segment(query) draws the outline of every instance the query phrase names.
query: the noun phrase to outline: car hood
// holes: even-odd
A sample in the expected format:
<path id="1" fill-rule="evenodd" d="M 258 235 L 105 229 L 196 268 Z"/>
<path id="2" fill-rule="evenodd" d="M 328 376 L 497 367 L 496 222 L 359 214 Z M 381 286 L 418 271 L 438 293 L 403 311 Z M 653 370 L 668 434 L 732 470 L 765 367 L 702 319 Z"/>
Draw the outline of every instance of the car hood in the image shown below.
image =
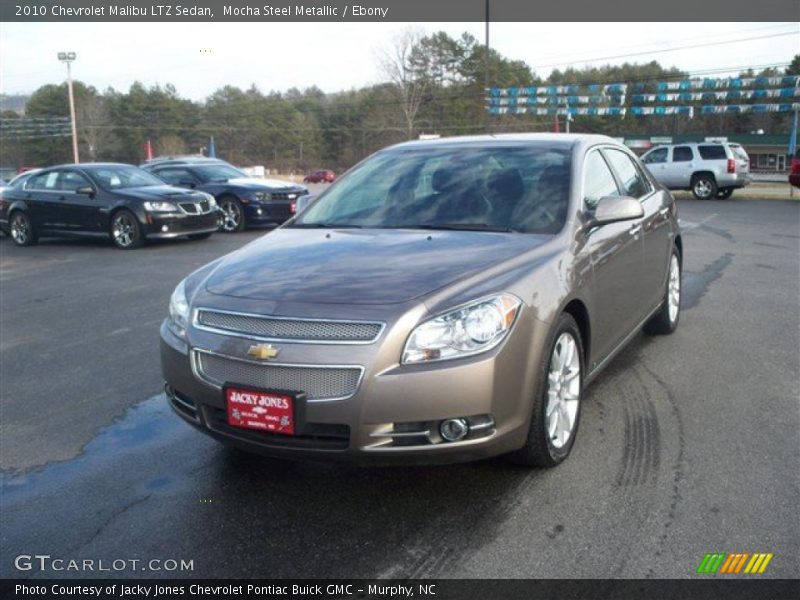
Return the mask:
<path id="1" fill-rule="evenodd" d="M 200 200 L 206 198 L 205 194 L 192 190 L 175 187 L 166 184 L 164 185 L 139 187 L 112 190 L 115 195 L 133 199 L 145 201 L 154 199 L 163 200 L 185 201 Z"/>
<path id="2" fill-rule="evenodd" d="M 354 230 L 282 228 L 271 233 L 223 259 L 206 280 L 206 290 L 212 294 L 270 301 L 348 304 L 387 304 L 405 302 L 426 294 L 539 246 L 549 238 L 544 236 L 482 232 L 426 231 L 375 229 Z"/>
<path id="3" fill-rule="evenodd" d="M 272 191 L 295 190 L 301 187 L 294 183 L 270 179 L 248 178 L 234 178 L 227 180 L 227 184 L 250 190 L 267 190 Z"/>

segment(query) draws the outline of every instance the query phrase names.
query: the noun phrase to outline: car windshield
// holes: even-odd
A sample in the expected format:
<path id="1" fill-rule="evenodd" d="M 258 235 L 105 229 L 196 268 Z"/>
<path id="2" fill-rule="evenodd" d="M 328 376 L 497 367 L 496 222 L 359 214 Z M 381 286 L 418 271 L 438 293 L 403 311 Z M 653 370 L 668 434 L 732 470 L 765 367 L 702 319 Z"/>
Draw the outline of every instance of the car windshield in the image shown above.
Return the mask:
<path id="1" fill-rule="evenodd" d="M 297 227 L 353 227 L 376 228 L 445 229 L 534 233 L 558 233 L 566 220 L 569 192 L 570 168 L 570 151 L 563 145 L 536 144 L 527 146 L 511 145 L 425 147 L 387 150 L 371 157 L 338 182 L 290 226 Z"/>
<path id="2" fill-rule="evenodd" d="M 237 169 L 230 165 L 224 164 L 214 164 L 210 165 L 194 166 L 193 169 L 203 182 L 224 182 L 233 179 L 247 177 L 245 173 Z"/>
<path id="3" fill-rule="evenodd" d="M 86 170 L 90 177 L 99 185 L 104 188 L 112 190 L 117 189 L 132 188 L 152 186 L 163 186 L 164 182 L 145 171 L 136 167 L 124 165 L 116 165 L 114 166 L 94 167 Z"/>

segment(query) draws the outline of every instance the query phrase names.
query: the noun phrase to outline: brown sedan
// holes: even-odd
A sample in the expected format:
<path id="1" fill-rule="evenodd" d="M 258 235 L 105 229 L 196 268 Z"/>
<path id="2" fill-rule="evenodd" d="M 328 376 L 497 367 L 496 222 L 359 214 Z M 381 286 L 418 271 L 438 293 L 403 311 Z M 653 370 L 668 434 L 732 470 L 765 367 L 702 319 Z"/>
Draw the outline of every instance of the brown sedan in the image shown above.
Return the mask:
<path id="1" fill-rule="evenodd" d="M 382 150 L 356 166 L 283 227 L 193 272 L 175 289 L 162 330 L 162 361 L 168 400 L 179 415 L 200 430 L 224 442 L 273 456 L 416 462 L 452 462 L 504 454 L 524 465 L 554 466 L 566 458 L 575 442 L 584 388 L 643 326 L 650 333 L 671 333 L 679 323 L 682 247 L 674 200 L 625 147 L 602 135 L 524 134 L 410 142 Z"/>

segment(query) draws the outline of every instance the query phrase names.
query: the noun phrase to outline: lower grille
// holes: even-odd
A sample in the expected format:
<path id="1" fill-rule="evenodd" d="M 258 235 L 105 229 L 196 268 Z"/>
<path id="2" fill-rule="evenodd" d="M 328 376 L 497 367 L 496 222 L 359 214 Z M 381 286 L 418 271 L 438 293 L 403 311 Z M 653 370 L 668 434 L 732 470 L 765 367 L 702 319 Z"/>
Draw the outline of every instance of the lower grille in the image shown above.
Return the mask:
<path id="1" fill-rule="evenodd" d="M 264 389 L 305 392 L 309 401 L 319 400 L 345 399 L 355 394 L 359 385 L 363 369 L 357 366 L 339 366 L 333 367 L 260 364 L 201 351 L 194 350 L 195 365 L 199 376 L 217 386 L 221 386 L 227 383 Z"/>
<path id="2" fill-rule="evenodd" d="M 349 447 L 350 429 L 347 425 L 306 423 L 298 434 L 291 436 L 260 431 L 250 430 L 230 426 L 227 422 L 227 415 L 225 410 L 209 407 L 205 407 L 204 412 L 205 419 L 210 429 L 244 441 L 277 448 L 281 447 L 288 448 L 334 450 L 345 450 Z"/>

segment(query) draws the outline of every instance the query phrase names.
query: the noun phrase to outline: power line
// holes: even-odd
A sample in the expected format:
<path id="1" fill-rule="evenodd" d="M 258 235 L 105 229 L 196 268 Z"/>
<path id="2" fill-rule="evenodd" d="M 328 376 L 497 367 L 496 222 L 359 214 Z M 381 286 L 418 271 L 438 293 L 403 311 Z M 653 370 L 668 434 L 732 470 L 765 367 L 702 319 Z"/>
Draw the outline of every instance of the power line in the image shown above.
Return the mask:
<path id="1" fill-rule="evenodd" d="M 552 64 L 530 66 L 531 69 L 547 68 L 561 66 L 571 63 L 585 63 L 637 56 L 657 54 L 672 52 L 682 50 L 702 48 L 764 39 L 768 39 L 791 35 L 800 35 L 798 31 L 788 32 L 723 41 L 713 42 L 662 49 L 600 57 L 594 57 L 586 59 L 576 59 L 566 62 L 550 63 Z"/>

